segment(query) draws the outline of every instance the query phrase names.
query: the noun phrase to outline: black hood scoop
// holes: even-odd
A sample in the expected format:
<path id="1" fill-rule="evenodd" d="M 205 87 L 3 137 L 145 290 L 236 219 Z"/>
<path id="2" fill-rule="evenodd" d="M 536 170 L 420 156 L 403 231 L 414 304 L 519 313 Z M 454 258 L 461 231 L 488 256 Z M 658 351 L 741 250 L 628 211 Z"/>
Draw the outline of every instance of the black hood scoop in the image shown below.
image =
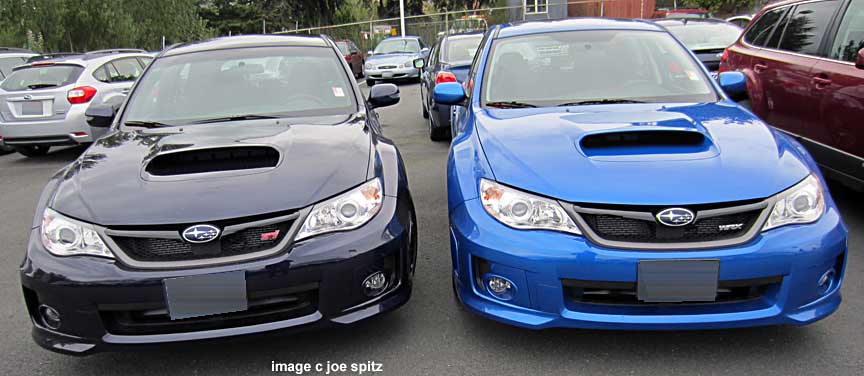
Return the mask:
<path id="1" fill-rule="evenodd" d="M 153 177 L 166 177 L 196 174 L 235 172 L 246 170 L 271 169 L 277 166 L 280 160 L 280 154 L 278 150 L 269 146 L 245 146 L 236 146 L 213 147 L 164 151 L 151 159 L 145 168 L 145 172 Z"/>

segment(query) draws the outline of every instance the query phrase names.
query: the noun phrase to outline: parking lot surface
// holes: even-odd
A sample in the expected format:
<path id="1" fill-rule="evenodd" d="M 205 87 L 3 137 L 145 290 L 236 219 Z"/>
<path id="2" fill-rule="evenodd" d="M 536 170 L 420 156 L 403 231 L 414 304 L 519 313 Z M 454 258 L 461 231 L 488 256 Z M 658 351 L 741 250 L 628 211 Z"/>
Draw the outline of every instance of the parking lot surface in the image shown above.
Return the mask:
<path id="1" fill-rule="evenodd" d="M 474 316 L 460 308 L 451 293 L 445 174 L 448 144 L 430 142 L 426 121 L 421 116 L 418 84 L 402 84 L 402 103 L 379 111 L 386 135 L 396 142 L 406 163 L 420 227 L 419 258 L 412 299 L 401 310 L 348 327 L 286 335 L 275 334 L 226 340 L 176 344 L 77 358 L 51 353 L 38 347 L 30 340 L 30 324 L 23 304 L 17 269 L 22 259 L 36 201 L 45 182 L 55 171 L 78 156 L 82 148 L 57 149 L 44 158 L 27 159 L 15 153 L 0 157 L 0 237 L 3 241 L 0 256 L 0 372 L 4 375 L 35 374 L 89 375 L 138 374 L 199 374 L 204 375 L 271 374 L 271 363 L 378 363 L 386 375 L 477 375 L 686 374 L 768 374 L 787 375 L 810 374 L 864 374 L 864 258 L 864 206 L 861 202 L 862 195 L 838 186 L 830 187 L 850 232 L 848 265 L 843 290 L 844 302 L 838 312 L 827 319 L 806 327 L 773 327 L 715 331 L 659 332 L 564 330 L 530 331 L 503 325 Z"/>

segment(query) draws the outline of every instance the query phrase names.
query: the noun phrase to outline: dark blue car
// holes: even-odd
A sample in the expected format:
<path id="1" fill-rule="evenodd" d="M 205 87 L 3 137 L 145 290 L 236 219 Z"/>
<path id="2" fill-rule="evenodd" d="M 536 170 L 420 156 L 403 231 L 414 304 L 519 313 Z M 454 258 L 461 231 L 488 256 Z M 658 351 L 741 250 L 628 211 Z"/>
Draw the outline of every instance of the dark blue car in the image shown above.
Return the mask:
<path id="1" fill-rule="evenodd" d="M 722 72 L 717 83 L 689 50 L 658 25 L 642 21 L 577 19 L 498 26 L 487 32 L 467 79 L 467 92 L 457 83 L 438 84 L 433 92 L 437 103 L 456 105 L 455 132 L 448 159 L 447 184 L 454 290 L 465 307 L 486 317 L 526 328 L 569 327 L 612 329 L 700 329 L 782 324 L 803 325 L 825 318 L 841 305 L 840 289 L 847 253 L 847 232 L 814 160 L 797 141 L 771 128 L 731 100 L 744 94 L 744 77 L 739 72 Z"/>
<path id="2" fill-rule="evenodd" d="M 375 108 L 398 103 L 399 89 L 393 84 L 376 85 L 365 99 L 334 42 L 323 37 L 245 36 L 224 38 L 173 47 L 161 53 L 147 68 L 120 109 L 96 105 L 86 112 L 92 127 L 110 127 L 109 133 L 49 180 L 38 203 L 20 276 L 36 343 L 55 352 L 82 354 L 137 345 L 214 338 L 321 325 L 346 325 L 398 307 L 409 299 L 416 256 L 416 219 L 403 163 L 394 144 L 382 135 Z"/>
<path id="3" fill-rule="evenodd" d="M 433 47 L 427 59 L 417 59 L 414 66 L 419 68 L 421 76 L 420 96 L 423 116 L 428 119 L 430 138 L 434 141 L 444 141 L 451 135 L 451 106 L 435 103 L 432 93 L 436 84 L 448 82 L 464 82 L 483 35 L 482 33 L 473 33 L 471 34 L 455 34 L 442 37 Z"/>

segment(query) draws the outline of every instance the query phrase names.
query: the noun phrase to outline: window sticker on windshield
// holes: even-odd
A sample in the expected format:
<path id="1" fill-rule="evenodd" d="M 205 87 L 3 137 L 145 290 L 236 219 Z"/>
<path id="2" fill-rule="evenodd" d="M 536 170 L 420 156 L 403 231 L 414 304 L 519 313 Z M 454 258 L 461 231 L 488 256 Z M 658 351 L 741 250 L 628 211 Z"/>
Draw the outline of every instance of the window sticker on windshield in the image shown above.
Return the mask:
<path id="1" fill-rule="evenodd" d="M 699 80 L 698 76 L 694 71 L 688 70 L 686 72 L 687 77 L 691 80 L 693 81 L 697 81 Z"/>
<path id="2" fill-rule="evenodd" d="M 332 91 L 334 96 L 339 97 L 344 97 L 345 95 L 343 89 L 340 87 L 332 87 Z"/>

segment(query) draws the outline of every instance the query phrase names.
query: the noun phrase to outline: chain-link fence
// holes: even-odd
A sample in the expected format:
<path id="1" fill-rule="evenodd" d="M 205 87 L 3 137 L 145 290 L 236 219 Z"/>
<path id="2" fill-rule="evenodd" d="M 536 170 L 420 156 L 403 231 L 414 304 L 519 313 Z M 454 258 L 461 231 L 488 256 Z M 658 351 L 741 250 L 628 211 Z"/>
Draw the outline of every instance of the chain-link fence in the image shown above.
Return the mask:
<path id="1" fill-rule="evenodd" d="M 630 18 L 652 18 L 656 0 L 507 0 L 508 6 L 445 12 L 405 17 L 405 35 L 419 36 L 428 44 L 432 44 L 442 35 L 486 30 L 491 25 L 528 20 L 557 19 L 572 17 L 607 17 Z M 305 28 L 277 33 L 280 34 L 325 34 L 336 40 L 348 39 L 354 41 L 357 46 L 364 51 L 371 50 L 382 40 L 388 37 L 401 35 L 399 18 L 389 18 L 320 27 Z"/>

